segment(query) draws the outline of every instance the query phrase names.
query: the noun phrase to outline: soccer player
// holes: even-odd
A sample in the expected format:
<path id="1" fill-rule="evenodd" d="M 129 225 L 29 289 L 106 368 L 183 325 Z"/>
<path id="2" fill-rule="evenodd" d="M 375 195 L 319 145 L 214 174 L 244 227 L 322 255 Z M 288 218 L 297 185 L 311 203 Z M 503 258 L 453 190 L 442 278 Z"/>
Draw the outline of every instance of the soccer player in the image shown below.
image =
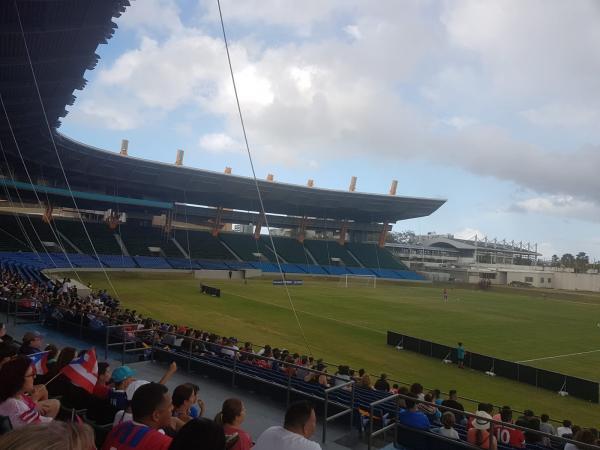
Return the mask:
<path id="1" fill-rule="evenodd" d="M 444 288 L 443 291 L 443 299 L 446 304 L 448 300 L 448 293 L 447 288 Z"/>

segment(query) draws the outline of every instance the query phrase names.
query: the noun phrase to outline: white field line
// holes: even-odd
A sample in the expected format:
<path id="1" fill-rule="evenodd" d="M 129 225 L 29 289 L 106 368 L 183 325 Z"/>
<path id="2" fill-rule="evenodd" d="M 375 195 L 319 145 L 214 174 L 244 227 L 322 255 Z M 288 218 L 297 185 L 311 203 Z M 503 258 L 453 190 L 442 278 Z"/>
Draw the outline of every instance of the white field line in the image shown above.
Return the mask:
<path id="1" fill-rule="evenodd" d="M 593 353 L 600 352 L 600 349 L 595 349 L 597 350 L 593 350 L 581 352 L 566 354 L 559 355 L 546 357 L 536 358 L 527 360 L 517 361 L 517 363 L 521 363 L 537 361 L 552 359 L 574 356 Z"/>
<path id="2" fill-rule="evenodd" d="M 318 318 L 336 322 L 345 325 L 353 327 L 360 328 L 377 333 L 383 335 L 387 335 L 386 331 L 379 330 L 350 322 L 343 321 L 335 318 L 324 316 L 319 314 L 301 310 L 297 309 L 298 312 L 306 315 L 313 316 Z M 228 293 L 228 295 L 234 296 L 259 303 L 266 304 L 283 309 L 292 311 L 290 309 L 278 304 L 249 297 L 243 295 L 237 294 Z"/>

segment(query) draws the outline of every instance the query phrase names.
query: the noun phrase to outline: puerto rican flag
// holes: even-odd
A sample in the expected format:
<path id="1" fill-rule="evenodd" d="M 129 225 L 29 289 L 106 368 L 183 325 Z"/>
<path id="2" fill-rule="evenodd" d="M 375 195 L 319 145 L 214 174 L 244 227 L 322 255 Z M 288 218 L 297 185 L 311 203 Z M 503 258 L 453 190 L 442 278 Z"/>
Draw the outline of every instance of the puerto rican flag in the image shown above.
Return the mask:
<path id="1" fill-rule="evenodd" d="M 93 348 L 87 351 L 86 351 L 84 355 L 75 359 L 68 365 L 62 369 L 62 373 L 70 379 L 72 383 L 84 389 L 90 393 L 92 393 L 97 382 L 98 374 L 98 367 L 95 349 Z"/>
<path id="2" fill-rule="evenodd" d="M 30 360 L 33 367 L 36 375 L 45 375 L 48 371 L 47 364 L 49 352 L 40 352 L 33 354 L 29 355 Z"/>

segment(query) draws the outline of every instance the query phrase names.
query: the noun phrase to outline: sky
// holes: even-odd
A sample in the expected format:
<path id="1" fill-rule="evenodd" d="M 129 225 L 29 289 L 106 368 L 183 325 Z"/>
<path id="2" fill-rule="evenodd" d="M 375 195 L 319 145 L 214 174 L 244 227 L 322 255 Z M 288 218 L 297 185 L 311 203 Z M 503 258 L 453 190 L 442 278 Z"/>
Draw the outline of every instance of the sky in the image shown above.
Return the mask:
<path id="1" fill-rule="evenodd" d="M 544 257 L 584 251 L 594 259 L 600 259 L 600 53 L 600 3 L 594 0 L 551 1 L 541 0 L 378 0 L 222 0 L 221 4 L 242 111 L 258 178 L 272 174 L 280 181 L 305 185 L 309 178 L 319 187 L 347 190 L 351 176 L 357 176 L 357 191 L 387 194 L 392 180 L 398 180 L 398 195 L 443 198 L 448 202 L 429 217 L 399 222 L 393 228 L 398 231 L 450 233 L 459 237 L 536 243 Z M 129 139 L 129 155 L 173 163 L 177 149 L 185 149 L 184 165 L 221 172 L 229 165 L 235 174 L 252 175 L 245 149 L 220 26 L 216 0 L 136 0 L 116 22 L 119 27 L 111 40 L 97 49 L 101 62 L 84 76 L 88 81 L 59 130 L 78 141 L 117 152 L 122 138 Z"/>

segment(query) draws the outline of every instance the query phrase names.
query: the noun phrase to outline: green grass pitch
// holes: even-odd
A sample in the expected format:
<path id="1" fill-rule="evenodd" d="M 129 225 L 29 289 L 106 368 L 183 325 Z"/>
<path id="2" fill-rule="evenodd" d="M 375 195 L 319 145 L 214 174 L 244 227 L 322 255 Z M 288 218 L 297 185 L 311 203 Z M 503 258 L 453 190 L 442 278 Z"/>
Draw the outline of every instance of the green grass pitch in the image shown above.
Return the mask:
<path id="1" fill-rule="evenodd" d="M 363 367 L 373 374 L 386 373 L 393 379 L 409 382 L 419 381 L 428 388 L 457 389 L 461 396 L 497 404 L 507 404 L 516 409 L 532 408 L 536 414 L 547 413 L 555 419 L 569 418 L 582 425 L 598 426 L 596 418 L 600 410 L 597 405 L 497 377 L 491 378 L 474 371 L 457 369 L 455 365 L 446 365 L 437 360 L 386 345 L 386 331 L 392 330 L 453 346 L 461 340 L 469 350 L 513 361 L 518 361 L 600 350 L 600 294 L 498 288 L 482 291 L 468 287 L 447 286 L 449 293 L 448 304 L 442 301 L 442 285 L 425 285 L 378 283 L 376 290 L 365 286 L 345 288 L 337 281 L 307 279 L 304 285 L 289 287 L 294 305 L 314 356 L 333 364 L 346 363 L 357 369 Z M 199 281 L 186 274 L 110 273 L 110 277 L 124 306 L 152 317 L 250 341 L 257 345 L 268 344 L 304 354 L 306 349 L 284 288 L 270 285 L 273 278 L 249 280 L 247 284 L 237 281 L 212 281 L 206 283 L 222 289 L 222 298 L 199 295 Z M 598 352 L 528 362 L 535 366 L 593 380 L 599 380 L 600 356 Z M 82 279 L 93 284 L 94 289 L 108 287 L 104 274 L 96 272 L 79 272 Z M 465 408 L 474 410 L 476 406 L 465 401 Z"/>

